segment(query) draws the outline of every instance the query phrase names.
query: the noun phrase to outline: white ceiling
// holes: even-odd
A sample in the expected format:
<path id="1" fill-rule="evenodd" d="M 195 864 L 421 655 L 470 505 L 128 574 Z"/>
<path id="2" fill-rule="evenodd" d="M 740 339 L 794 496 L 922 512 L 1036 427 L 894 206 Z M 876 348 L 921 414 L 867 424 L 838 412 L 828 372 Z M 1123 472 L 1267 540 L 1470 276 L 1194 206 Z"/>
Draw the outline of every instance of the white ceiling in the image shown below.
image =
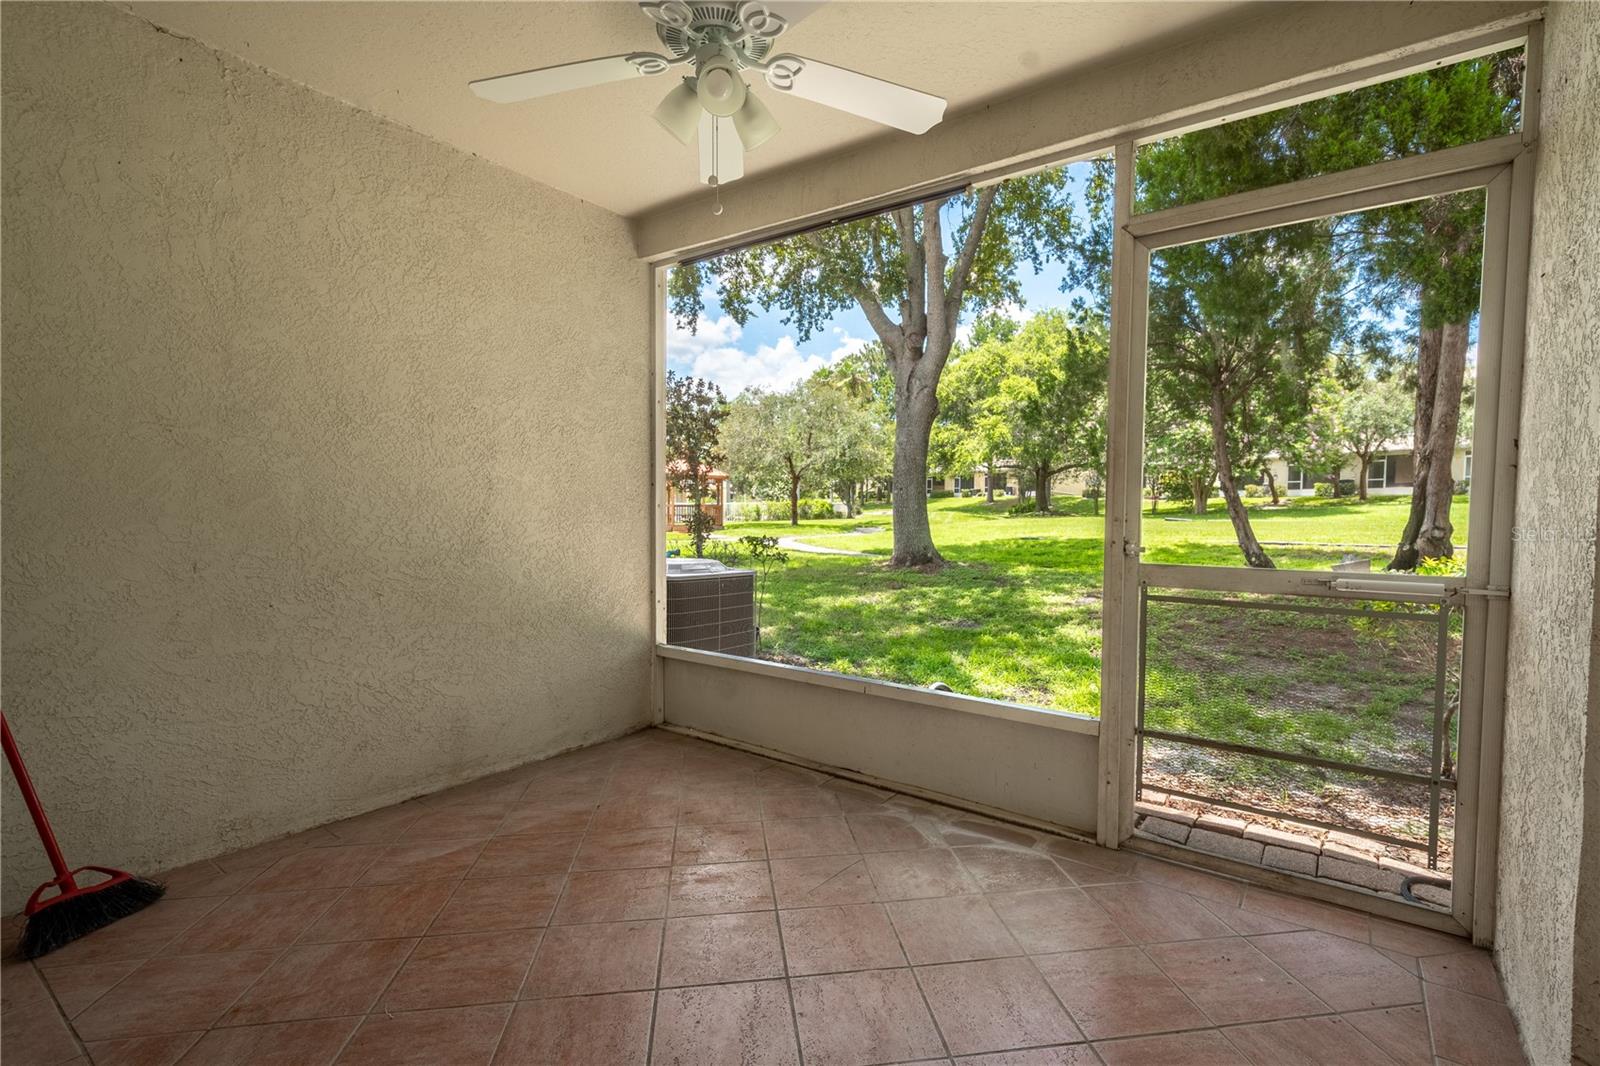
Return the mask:
<path id="1" fill-rule="evenodd" d="M 616 0 L 593 2 L 164 2 L 132 2 L 129 9 L 158 24 L 629 217 L 699 192 L 695 149 L 683 147 L 652 121 L 651 112 L 678 75 L 635 79 L 517 104 L 494 104 L 475 97 L 465 83 L 475 78 L 636 50 L 660 51 L 651 21 L 632 3 Z M 833 0 L 811 14 L 786 34 L 780 48 L 946 96 L 952 112 L 979 105 L 1028 85 L 1186 32 L 1245 6 L 1237 0 L 1126 3 L 872 2 Z M 781 133 L 745 160 L 747 177 L 876 137 L 910 137 L 858 118 L 773 92 L 751 79 L 783 127 Z"/>

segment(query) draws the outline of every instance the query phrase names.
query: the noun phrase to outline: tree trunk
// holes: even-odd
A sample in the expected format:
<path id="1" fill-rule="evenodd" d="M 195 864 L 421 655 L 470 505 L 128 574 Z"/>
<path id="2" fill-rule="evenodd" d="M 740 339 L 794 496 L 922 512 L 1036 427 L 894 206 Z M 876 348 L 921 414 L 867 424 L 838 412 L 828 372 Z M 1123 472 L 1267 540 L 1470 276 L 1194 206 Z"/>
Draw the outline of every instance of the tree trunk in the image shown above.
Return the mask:
<path id="1" fill-rule="evenodd" d="M 1202 475 L 1196 474 L 1191 476 L 1192 513 L 1199 516 L 1206 514 L 1210 490 L 1209 480 Z"/>
<path id="2" fill-rule="evenodd" d="M 1421 559 L 1453 556 L 1451 508 L 1454 483 L 1452 465 L 1460 419 L 1460 399 L 1465 370 L 1465 358 L 1468 345 L 1467 323 L 1450 323 L 1443 326 L 1432 424 L 1428 440 L 1430 465 L 1423 518 L 1415 543 Z"/>
<path id="3" fill-rule="evenodd" d="M 1454 448 L 1454 438 L 1459 421 L 1461 375 L 1464 371 L 1465 326 L 1439 326 L 1420 330 L 1418 337 L 1417 393 L 1413 435 L 1413 485 L 1408 517 L 1395 553 L 1386 570 L 1413 571 L 1422 557 L 1425 537 L 1428 547 L 1437 548 L 1438 508 L 1430 502 L 1430 488 L 1435 482 L 1434 467 L 1438 452 L 1435 446 L 1435 423 L 1445 416 L 1439 407 L 1441 402 L 1451 409 L 1448 448 L 1444 453 L 1446 476 Z M 1450 375 L 1445 366 L 1446 330 L 1452 333 L 1452 343 L 1460 342 L 1463 370 L 1455 372 L 1453 393 L 1444 388 L 1442 378 Z M 1447 501 L 1443 510 L 1445 542 L 1449 540 L 1449 512 Z"/>
<path id="4" fill-rule="evenodd" d="M 896 387 L 896 410 L 892 505 L 893 527 L 893 545 L 892 566 L 905 567 L 933 565 L 943 561 L 932 540 L 927 507 L 927 459 L 931 430 L 938 409 L 934 390 L 917 382 L 914 374 L 908 374 L 906 387 Z"/>
<path id="5" fill-rule="evenodd" d="M 1269 464 L 1263 471 L 1266 479 L 1271 496 L 1272 505 L 1276 507 L 1280 505 L 1280 492 L 1272 470 Z"/>
<path id="6" fill-rule="evenodd" d="M 986 476 L 986 503 L 993 504 L 994 500 L 994 463 L 991 461 L 985 464 Z"/>
<path id="7" fill-rule="evenodd" d="M 694 507 L 691 513 L 691 527 L 693 538 L 694 553 L 697 558 L 703 558 L 705 544 L 709 530 L 708 523 L 702 515 L 701 501 L 706 494 L 706 481 L 701 472 L 701 467 L 697 461 L 694 466 L 695 476 L 693 483 Z"/>
<path id="8" fill-rule="evenodd" d="M 1368 482 L 1371 460 L 1370 456 L 1358 456 L 1359 466 L 1357 489 L 1358 500 L 1364 501 L 1368 500 Z"/>
<path id="9" fill-rule="evenodd" d="M 800 477 L 791 472 L 790 498 L 791 526 L 797 526 L 799 521 L 798 514 L 798 505 Z"/>
<path id="10" fill-rule="evenodd" d="M 1247 563 L 1251 567 L 1271 569 L 1275 567 L 1255 536 L 1233 475 L 1231 456 L 1227 444 L 1227 421 L 1220 390 L 1214 387 L 1211 394 L 1210 413 L 1213 436 L 1214 458 L 1219 486 L 1240 547 Z"/>
<path id="11" fill-rule="evenodd" d="M 1035 484 L 1035 511 L 1043 513 L 1050 509 L 1051 475 L 1048 466 L 1034 468 Z"/>

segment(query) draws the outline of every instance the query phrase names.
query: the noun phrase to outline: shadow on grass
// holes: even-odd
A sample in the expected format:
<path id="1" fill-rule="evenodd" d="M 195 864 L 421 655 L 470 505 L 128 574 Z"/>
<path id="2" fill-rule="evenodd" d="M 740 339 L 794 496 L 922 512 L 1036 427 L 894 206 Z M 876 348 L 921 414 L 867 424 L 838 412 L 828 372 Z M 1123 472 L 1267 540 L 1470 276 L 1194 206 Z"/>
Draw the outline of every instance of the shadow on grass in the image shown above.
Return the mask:
<path id="1" fill-rule="evenodd" d="M 875 559 L 795 555 L 786 567 L 769 575 L 762 625 L 762 645 L 824 668 L 917 685 L 943 682 L 959 692 L 1098 714 L 1101 544 L 1097 538 L 1047 540 L 993 540 L 946 550 L 947 567 L 932 573 L 892 569 Z"/>

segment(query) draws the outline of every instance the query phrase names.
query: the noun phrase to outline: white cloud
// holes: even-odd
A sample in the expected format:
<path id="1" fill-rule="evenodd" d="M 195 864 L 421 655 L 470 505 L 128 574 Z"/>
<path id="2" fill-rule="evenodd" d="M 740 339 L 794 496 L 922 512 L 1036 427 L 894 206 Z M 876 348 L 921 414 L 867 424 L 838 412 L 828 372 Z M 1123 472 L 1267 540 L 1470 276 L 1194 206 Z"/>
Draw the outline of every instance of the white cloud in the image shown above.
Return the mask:
<path id="1" fill-rule="evenodd" d="M 780 337 L 775 344 L 760 344 L 752 351 L 739 344 L 744 330 L 730 316 L 724 315 L 714 320 L 702 319 L 697 333 L 691 333 L 671 320 L 666 347 L 667 363 L 676 370 L 717 383 L 730 398 L 749 387 L 777 390 L 787 389 L 822 368 L 830 366 L 847 355 L 861 350 L 868 342 L 850 335 L 841 327 L 832 327 L 834 347 L 829 353 L 804 352 L 791 334 Z"/>

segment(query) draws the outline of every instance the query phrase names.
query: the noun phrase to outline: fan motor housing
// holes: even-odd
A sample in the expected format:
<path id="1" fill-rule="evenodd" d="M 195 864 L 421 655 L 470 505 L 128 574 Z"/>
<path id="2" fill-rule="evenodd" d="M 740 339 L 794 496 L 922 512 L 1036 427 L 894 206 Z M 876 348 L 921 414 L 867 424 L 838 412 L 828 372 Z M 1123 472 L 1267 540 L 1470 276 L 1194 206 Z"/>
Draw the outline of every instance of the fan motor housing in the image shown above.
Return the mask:
<path id="1" fill-rule="evenodd" d="M 776 34 L 781 32 L 785 25 L 779 17 L 770 13 L 759 0 L 739 4 L 726 2 L 686 3 L 681 0 L 667 0 L 654 6 L 645 5 L 645 9 L 656 22 L 657 37 L 676 59 L 684 59 L 708 42 L 722 44 L 729 48 L 740 68 L 758 65 L 770 54 Z M 760 32 L 764 27 L 774 36 L 763 36 Z"/>

